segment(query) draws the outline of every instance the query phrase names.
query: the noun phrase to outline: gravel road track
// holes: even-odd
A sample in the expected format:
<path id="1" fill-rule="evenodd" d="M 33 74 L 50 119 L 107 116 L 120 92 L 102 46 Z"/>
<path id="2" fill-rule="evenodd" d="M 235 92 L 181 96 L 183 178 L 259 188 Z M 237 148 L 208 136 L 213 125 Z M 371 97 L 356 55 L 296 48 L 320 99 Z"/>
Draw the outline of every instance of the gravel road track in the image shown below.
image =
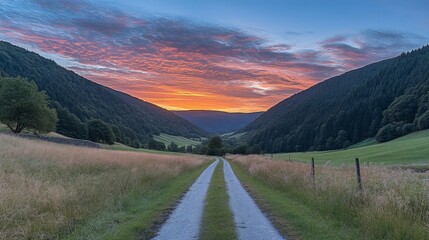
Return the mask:
<path id="1" fill-rule="evenodd" d="M 284 239 L 274 227 L 264 214 L 262 212 L 244 188 L 243 188 L 228 162 L 222 159 L 224 164 L 224 174 L 229 196 L 229 202 L 230 208 L 233 214 L 237 230 L 238 236 L 240 240 L 271 240 Z"/>
<path id="2" fill-rule="evenodd" d="M 215 168 L 219 162 L 218 159 L 208 167 L 203 172 L 192 185 L 179 204 L 165 223 L 161 228 L 158 234 L 154 239 L 157 240 L 183 240 L 198 239 L 201 222 L 207 191 Z"/>

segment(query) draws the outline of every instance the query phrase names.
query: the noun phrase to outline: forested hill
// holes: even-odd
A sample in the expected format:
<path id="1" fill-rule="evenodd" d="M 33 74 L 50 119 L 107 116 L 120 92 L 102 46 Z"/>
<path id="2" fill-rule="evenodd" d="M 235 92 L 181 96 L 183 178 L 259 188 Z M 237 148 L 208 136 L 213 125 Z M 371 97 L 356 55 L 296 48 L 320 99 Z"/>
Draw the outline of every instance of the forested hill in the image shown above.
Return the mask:
<path id="1" fill-rule="evenodd" d="M 376 63 L 367 66 L 324 81 L 279 103 L 242 130 L 247 132 L 246 137 L 250 144 L 260 144 L 263 150 L 269 152 L 281 152 L 315 150 L 338 149 L 374 136 L 379 142 L 387 141 L 408 133 L 429 127 L 429 46 L 408 53 L 404 53 L 397 57 Z"/>
<path id="2" fill-rule="evenodd" d="M 197 110 L 192 110 L 188 111 L 175 111 L 175 114 L 186 119 L 197 126 L 207 131 L 207 132 L 220 134 L 238 131 L 239 130 L 247 125 L 258 117 L 262 114 L 262 112 L 246 113 L 231 113 L 219 111 Z"/>
<path id="3" fill-rule="evenodd" d="M 117 133 L 120 129 L 121 135 L 128 137 L 133 136 L 135 132 L 140 142 L 144 143 L 153 135 L 157 135 L 163 133 L 188 137 L 196 137 L 205 135 L 205 132 L 186 120 L 179 117 L 173 113 L 150 103 L 138 99 L 126 94 L 111 89 L 88 80 L 56 64 L 54 61 L 44 58 L 37 54 L 3 41 L 0 41 L 0 74 L 4 76 L 21 76 L 33 81 L 38 85 L 39 89 L 44 90 L 53 101 L 53 106 L 57 109 L 59 117 L 59 128 L 63 127 L 69 123 L 64 121 L 72 119 L 75 122 L 85 122 L 91 119 L 100 119 L 114 126 L 113 130 Z M 71 135 L 75 135 L 82 138 L 77 132 L 73 132 L 73 128 L 77 128 L 77 125 L 72 127 L 65 126 Z M 130 129 L 134 132 L 130 134 Z"/>

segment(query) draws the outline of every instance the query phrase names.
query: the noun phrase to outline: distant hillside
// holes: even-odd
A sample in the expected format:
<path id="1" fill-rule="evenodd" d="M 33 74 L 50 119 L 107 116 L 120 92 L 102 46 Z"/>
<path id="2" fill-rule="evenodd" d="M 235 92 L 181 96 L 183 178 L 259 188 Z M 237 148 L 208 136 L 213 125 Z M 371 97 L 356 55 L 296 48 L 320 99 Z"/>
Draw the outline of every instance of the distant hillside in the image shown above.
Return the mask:
<path id="1" fill-rule="evenodd" d="M 188 111 L 175 111 L 175 114 L 191 122 L 197 126 L 207 131 L 207 132 L 220 134 L 224 133 L 233 132 L 238 130 L 244 127 L 262 114 L 262 112 L 248 113 L 232 113 L 217 111 L 195 110 Z"/>
<path id="2" fill-rule="evenodd" d="M 179 136 L 174 136 L 162 133 L 158 136 L 154 136 L 154 140 L 161 142 L 165 144 L 165 146 L 168 146 L 173 142 L 179 146 L 177 147 L 179 147 L 186 146 L 184 147 L 191 146 L 196 146 L 202 143 L 198 140 L 194 140 L 186 138 Z"/>
<path id="3" fill-rule="evenodd" d="M 374 137 L 381 142 L 387 141 L 417 130 L 429 128 L 429 45 L 422 48 L 385 61 L 378 62 L 324 81 L 281 102 L 267 111 L 252 123 L 241 131 L 248 133 L 244 136 L 250 144 L 260 144 L 264 152 L 282 152 L 316 150 L 335 149 L 346 147 L 370 137 Z"/>
<path id="4" fill-rule="evenodd" d="M 37 54 L 3 41 L 0 41 L 0 75 L 13 77 L 19 75 L 36 82 L 39 88 L 47 93 L 50 98 L 54 101 L 53 105 L 59 112 L 60 122 L 59 128 L 64 127 L 61 122 L 72 119 L 74 122 L 79 121 L 85 122 L 92 118 L 99 119 L 118 127 L 112 130 L 120 131 L 128 138 L 136 134 L 140 142 L 146 142 L 153 135 L 158 135 L 162 133 L 187 137 L 197 137 L 205 135 L 205 132 L 184 119 L 179 117 L 173 113 L 150 103 L 138 99 L 126 94 L 95 83 L 80 76 L 56 64 L 54 61 L 44 58 Z M 65 134 L 73 135 L 74 133 L 66 132 Z M 129 133 L 131 129 L 135 133 Z"/>

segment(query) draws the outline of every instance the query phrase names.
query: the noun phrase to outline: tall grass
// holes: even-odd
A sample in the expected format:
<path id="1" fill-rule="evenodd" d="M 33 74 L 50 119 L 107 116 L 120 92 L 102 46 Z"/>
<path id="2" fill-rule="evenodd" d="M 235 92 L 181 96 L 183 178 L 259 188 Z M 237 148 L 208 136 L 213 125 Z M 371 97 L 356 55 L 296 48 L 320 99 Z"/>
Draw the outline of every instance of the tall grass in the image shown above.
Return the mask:
<path id="1" fill-rule="evenodd" d="M 316 177 L 314 183 L 310 176 L 310 165 L 301 163 L 275 160 L 260 156 L 228 156 L 232 161 L 242 167 L 251 175 L 285 192 L 290 196 L 309 206 L 329 218 L 333 218 L 346 225 L 360 230 L 363 239 L 429 239 L 429 173 L 416 173 L 409 170 L 396 170 L 382 167 L 370 166 L 361 167 L 364 191 L 360 192 L 357 187 L 355 169 L 351 167 L 316 166 Z"/>
<path id="2" fill-rule="evenodd" d="M 73 231 L 76 225 L 107 208 L 122 208 L 122 199 L 129 193 L 143 191 L 161 182 L 170 180 L 184 172 L 198 168 L 205 162 L 204 158 L 190 155 L 184 156 L 163 155 L 84 148 L 22 139 L 5 135 L 0 135 L 0 239 L 49 239 L 58 238 L 63 233 Z"/>

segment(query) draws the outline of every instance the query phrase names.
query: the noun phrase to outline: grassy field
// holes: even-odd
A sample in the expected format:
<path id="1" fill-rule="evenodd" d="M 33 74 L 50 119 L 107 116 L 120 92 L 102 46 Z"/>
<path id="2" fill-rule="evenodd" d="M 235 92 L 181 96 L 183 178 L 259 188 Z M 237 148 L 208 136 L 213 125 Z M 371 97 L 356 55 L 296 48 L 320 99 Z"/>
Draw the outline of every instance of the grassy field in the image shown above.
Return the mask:
<path id="1" fill-rule="evenodd" d="M 316 169 L 316 177 L 313 182 L 310 176 L 310 165 L 299 162 L 277 161 L 268 157 L 256 156 L 227 156 L 232 162 L 235 170 L 242 183 L 248 188 L 259 204 L 271 218 L 276 226 L 283 232 L 301 239 L 429 239 L 429 187 L 427 183 L 429 178 L 429 173 L 417 173 L 409 170 L 393 169 L 380 166 L 362 166 L 363 191 L 358 191 L 354 167 L 336 167 L 321 165 Z"/>
<path id="2" fill-rule="evenodd" d="M 122 239 L 150 234 L 150 229 L 189 186 L 209 162 L 204 157 L 192 156 L 159 155 L 144 153 L 84 148 L 18 138 L 0 134 L 0 239 L 55 239 L 59 238 L 80 239 L 95 239 L 97 235 L 101 239 Z"/>
<path id="3" fill-rule="evenodd" d="M 49 132 L 51 133 L 42 134 L 40 135 L 50 136 L 48 137 L 63 138 L 69 138 L 65 136 L 55 132 Z M 11 130 L 5 125 L 0 123 L 0 132 L 11 132 Z M 26 129 L 24 129 L 22 133 L 31 134 L 33 134 L 33 131 L 30 131 Z"/>
<path id="4" fill-rule="evenodd" d="M 214 172 L 207 194 L 202 223 L 202 228 L 200 234 L 200 239 L 209 240 L 214 239 L 212 240 L 225 239 L 232 240 L 237 239 L 235 229 L 235 225 L 232 214 L 229 207 L 229 199 L 224 178 L 223 167 L 223 160 L 217 166 Z"/>
<path id="5" fill-rule="evenodd" d="M 290 153 L 274 154 L 274 159 L 288 160 L 289 158 L 294 161 L 299 161 L 310 162 L 311 158 L 315 158 L 316 163 L 323 164 L 329 163 L 335 165 L 342 165 L 353 164 L 356 157 L 359 157 L 363 164 L 390 165 L 429 165 L 429 130 L 426 130 L 413 133 L 385 143 L 377 143 L 373 140 L 368 140 L 357 145 L 352 148 L 345 150 L 328 151 L 318 152 Z"/>
<path id="6" fill-rule="evenodd" d="M 201 144 L 201 142 L 199 141 L 193 140 L 180 136 L 174 136 L 162 133 L 158 136 L 154 135 L 153 138 L 157 141 L 162 142 L 167 146 L 172 142 L 176 143 L 179 147 L 184 146 L 195 146 Z"/>
<path id="7" fill-rule="evenodd" d="M 221 137 L 229 139 L 238 139 L 246 133 L 244 132 L 240 133 L 232 132 L 230 133 L 226 133 L 221 135 Z"/>
<path id="8" fill-rule="evenodd" d="M 11 130 L 5 125 L 0 123 L 0 132 L 6 132 Z"/>
<path id="9" fill-rule="evenodd" d="M 113 145 L 99 144 L 103 149 L 112 150 L 123 151 L 127 151 L 138 152 L 155 154 L 168 155 L 180 155 L 184 156 L 188 155 L 192 155 L 193 154 L 177 152 L 161 151 L 148 149 L 142 148 L 133 148 L 123 144 L 115 142 Z"/>

